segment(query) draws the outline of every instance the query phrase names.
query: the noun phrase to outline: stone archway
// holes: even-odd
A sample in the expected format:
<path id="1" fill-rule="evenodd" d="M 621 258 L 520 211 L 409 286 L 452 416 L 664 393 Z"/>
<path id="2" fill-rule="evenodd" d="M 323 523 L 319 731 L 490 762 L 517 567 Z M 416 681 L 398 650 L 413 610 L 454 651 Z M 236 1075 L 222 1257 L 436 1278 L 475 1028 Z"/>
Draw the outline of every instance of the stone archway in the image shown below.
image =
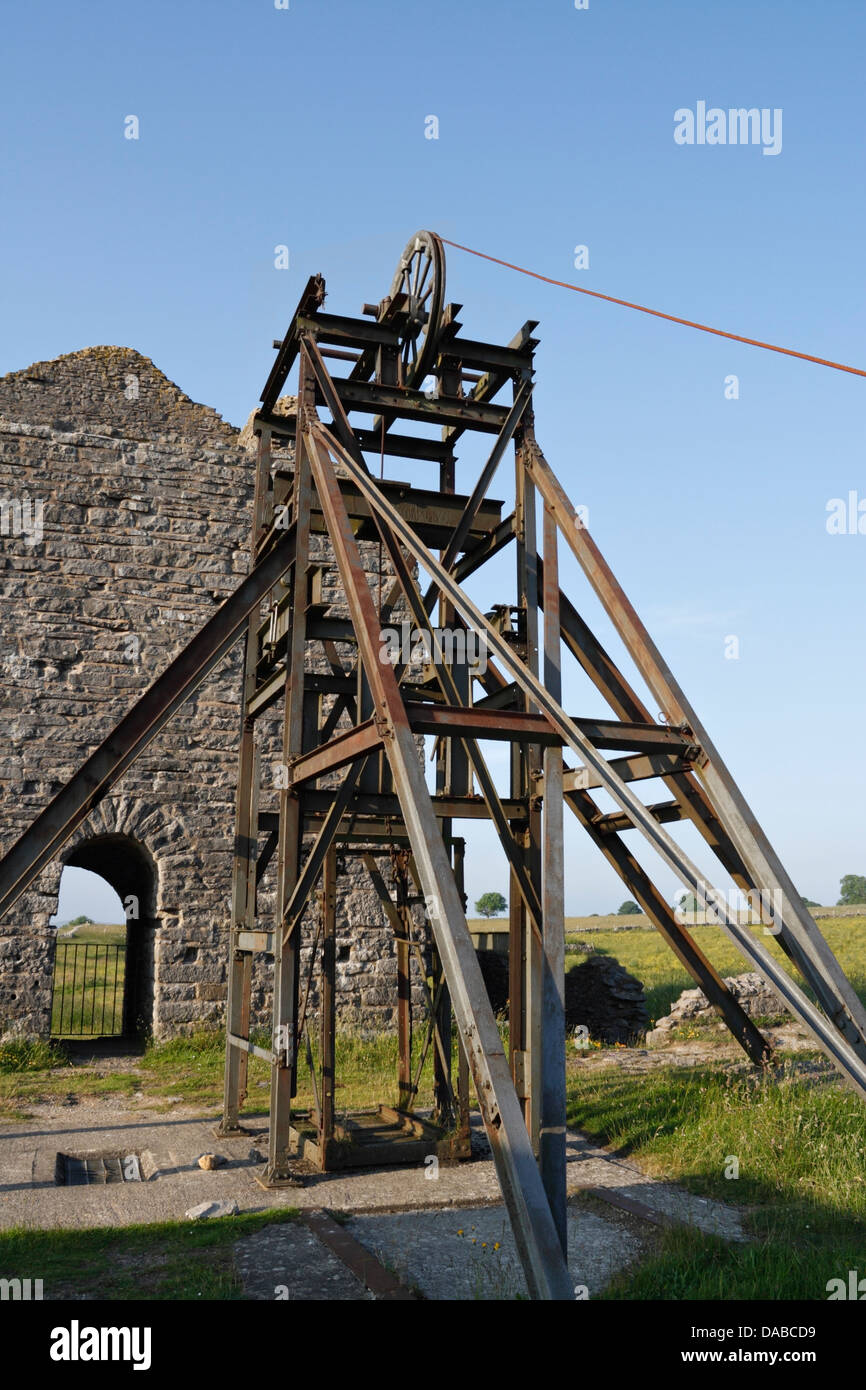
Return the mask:
<path id="1" fill-rule="evenodd" d="M 75 844 L 64 858 L 63 867 L 77 867 L 96 873 L 107 882 L 120 898 L 126 912 L 126 957 L 122 1032 L 125 1037 L 145 1036 L 153 1031 L 155 1014 L 156 936 L 158 921 L 156 912 L 157 890 L 157 868 L 148 851 L 136 840 L 124 834 L 107 834 L 85 839 Z"/>

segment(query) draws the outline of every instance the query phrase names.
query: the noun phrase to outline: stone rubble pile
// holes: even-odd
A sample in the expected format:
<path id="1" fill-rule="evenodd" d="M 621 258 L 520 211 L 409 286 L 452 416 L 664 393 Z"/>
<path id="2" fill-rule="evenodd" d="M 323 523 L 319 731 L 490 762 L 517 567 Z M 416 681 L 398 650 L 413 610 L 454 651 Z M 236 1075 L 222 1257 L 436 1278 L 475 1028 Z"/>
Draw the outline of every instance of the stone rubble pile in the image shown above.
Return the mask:
<path id="1" fill-rule="evenodd" d="M 752 1018 L 788 1018 L 787 1010 L 777 995 L 757 972 L 747 972 L 736 976 L 726 977 L 724 981 L 744 1010 Z M 709 1002 L 702 990 L 695 988 L 683 992 L 673 1006 L 669 1014 L 657 1021 L 654 1029 L 647 1034 L 647 1044 L 658 1044 L 667 1041 L 675 1028 L 689 1022 L 708 1023 L 719 1020 L 719 1013 Z"/>

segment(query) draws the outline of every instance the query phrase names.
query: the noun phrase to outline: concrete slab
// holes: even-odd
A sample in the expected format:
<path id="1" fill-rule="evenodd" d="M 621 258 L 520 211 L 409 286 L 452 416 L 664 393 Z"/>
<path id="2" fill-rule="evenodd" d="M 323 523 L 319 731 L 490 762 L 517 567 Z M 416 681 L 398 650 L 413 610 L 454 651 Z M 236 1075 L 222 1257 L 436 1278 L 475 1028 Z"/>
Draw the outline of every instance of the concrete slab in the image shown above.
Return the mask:
<path id="1" fill-rule="evenodd" d="M 498 1301 L 529 1297 L 504 1208 L 476 1207 L 444 1212 L 411 1212 L 392 1215 L 363 1215 L 352 1218 L 346 1228 L 406 1284 L 417 1289 L 428 1299 Z M 568 1262 L 575 1286 L 584 1298 L 598 1295 L 614 1275 L 638 1258 L 643 1247 L 640 1237 L 622 1223 L 610 1221 L 588 1210 L 570 1209 L 568 1224 Z"/>
<path id="2" fill-rule="evenodd" d="M 267 1228 L 241 1240 L 234 1247 L 235 1263 L 243 1283 L 245 1296 L 251 1300 L 287 1301 L 373 1301 L 373 1295 L 366 1290 L 341 1260 L 324 1246 L 302 1221 Z"/>
<path id="3" fill-rule="evenodd" d="M 170 1114 L 141 1111 L 131 1114 L 98 1103 L 73 1107 L 45 1106 L 33 1120 L 0 1124 L 0 1228 L 114 1226 L 183 1219 L 186 1211 L 202 1202 L 236 1201 L 241 1212 L 293 1207 L 365 1214 L 500 1208 L 495 1219 L 503 1219 L 500 1189 L 478 1117 L 474 1118 L 473 1147 L 483 1156 L 454 1166 L 428 1164 L 331 1174 L 310 1173 L 304 1187 L 269 1191 L 254 1182 L 262 1167 L 267 1144 L 267 1120 L 245 1120 L 252 1133 L 233 1140 L 213 1140 L 214 1117 L 176 1108 Z M 658 1212 L 732 1240 L 742 1239 L 740 1220 L 734 1208 L 695 1197 L 672 1184 L 658 1183 L 629 1162 L 613 1156 L 577 1133 L 568 1138 L 568 1190 L 603 1187 L 634 1198 Z M 57 1152 L 76 1154 L 102 1152 L 139 1154 L 143 1181 L 67 1189 L 53 1185 Z M 209 1171 L 198 1167 L 197 1157 L 212 1150 L 226 1157 L 225 1165 Z"/>
<path id="4" fill-rule="evenodd" d="M 0 1226 L 51 1227 L 115 1226 L 183 1219 L 185 1211 L 203 1201 L 236 1200 L 241 1211 L 292 1205 L 279 1194 L 266 1201 L 251 1176 L 262 1160 L 249 1141 L 224 1150 L 227 1166 L 209 1172 L 198 1168 L 197 1156 L 214 1148 L 213 1119 L 192 1113 L 150 1114 L 142 1111 L 133 1115 L 82 1104 L 72 1109 L 46 1106 L 35 1119 L 25 1122 L 8 1122 L 0 1126 Z M 138 1153 L 143 1181 L 70 1188 L 54 1186 L 55 1156 L 59 1153 Z"/>
<path id="5" fill-rule="evenodd" d="M 680 1224 L 688 1225 L 730 1241 L 743 1241 L 745 1237 L 740 1216 L 736 1209 L 716 1201 L 691 1194 L 675 1184 L 661 1182 L 643 1172 L 635 1165 L 610 1153 L 582 1135 L 569 1133 L 567 1141 L 567 1170 L 569 1191 L 574 1191 L 576 1187 L 603 1188 L 633 1199 Z"/>
<path id="6" fill-rule="evenodd" d="M 328 1208 L 338 1211 L 394 1210 L 502 1202 L 491 1159 L 439 1168 L 437 1178 L 429 1178 L 433 1166 L 423 1165 L 332 1174 L 309 1173 L 304 1188 L 266 1191 L 253 1180 L 262 1169 L 267 1145 L 267 1122 L 245 1121 L 252 1131 L 242 1138 L 214 1141 L 215 1118 L 176 1109 L 169 1115 L 140 1111 L 132 1116 L 82 1104 L 71 1111 L 64 1107 L 45 1107 L 37 1119 L 0 1125 L 0 1227 L 79 1227 L 183 1219 L 185 1211 L 203 1201 L 236 1200 L 241 1211 L 256 1211 L 279 1207 Z M 66 1189 L 54 1186 L 54 1166 L 58 1150 L 74 1154 L 101 1151 L 140 1154 L 143 1182 Z M 226 1165 L 210 1171 L 198 1168 L 198 1155 L 215 1149 L 226 1158 Z"/>

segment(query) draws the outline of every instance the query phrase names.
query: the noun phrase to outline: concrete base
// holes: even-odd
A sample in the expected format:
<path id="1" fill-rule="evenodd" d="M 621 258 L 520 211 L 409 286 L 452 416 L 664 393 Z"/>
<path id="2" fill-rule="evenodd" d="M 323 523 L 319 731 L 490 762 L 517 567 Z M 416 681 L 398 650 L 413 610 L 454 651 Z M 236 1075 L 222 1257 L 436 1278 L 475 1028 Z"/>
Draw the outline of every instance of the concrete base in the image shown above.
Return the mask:
<path id="1" fill-rule="evenodd" d="M 266 1185 L 267 1117 L 247 1116 L 242 1136 L 220 1138 L 219 1150 L 226 1164 L 209 1171 L 198 1168 L 198 1156 L 214 1150 L 214 1118 L 177 1106 L 167 1114 L 142 1109 L 135 1114 L 114 1101 L 91 1104 L 40 1106 L 34 1119 L 0 1123 L 0 1229 L 20 1225 L 32 1228 L 111 1226 L 184 1219 L 184 1212 L 203 1201 L 236 1200 L 242 1212 L 289 1206 L 303 1209 L 324 1208 L 349 1215 L 502 1206 L 502 1197 L 479 1117 L 472 1118 L 474 1160 L 456 1164 L 415 1163 L 390 1168 L 316 1172 L 299 1160 L 293 1160 L 291 1178 L 303 1180 L 303 1187 Z M 572 1194 L 588 1189 L 605 1189 L 612 1199 L 618 1195 L 653 1211 L 660 1220 L 684 1222 L 729 1239 L 741 1239 L 740 1220 L 734 1208 L 691 1195 L 671 1184 L 660 1183 L 577 1134 L 568 1135 L 567 1187 Z M 54 1186 L 56 1154 L 136 1153 L 140 1156 L 142 1181 L 95 1187 L 66 1188 Z"/>

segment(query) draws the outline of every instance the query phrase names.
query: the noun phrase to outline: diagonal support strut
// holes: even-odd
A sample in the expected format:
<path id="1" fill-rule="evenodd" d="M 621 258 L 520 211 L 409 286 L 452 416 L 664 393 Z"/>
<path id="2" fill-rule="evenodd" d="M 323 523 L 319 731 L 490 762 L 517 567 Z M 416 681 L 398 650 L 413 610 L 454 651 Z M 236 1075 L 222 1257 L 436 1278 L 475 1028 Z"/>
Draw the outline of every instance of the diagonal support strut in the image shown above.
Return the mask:
<path id="1" fill-rule="evenodd" d="M 572 1300 L 572 1286 L 476 955 L 393 669 L 380 661 L 380 629 L 371 592 L 329 454 L 327 435 L 312 426 L 304 435 L 308 455 L 351 612 L 362 660 L 379 715 L 388 729 L 385 747 L 428 905 L 431 923 L 449 987 L 461 1037 L 467 1054 L 493 1155 L 531 1295 L 536 1298 Z"/>

